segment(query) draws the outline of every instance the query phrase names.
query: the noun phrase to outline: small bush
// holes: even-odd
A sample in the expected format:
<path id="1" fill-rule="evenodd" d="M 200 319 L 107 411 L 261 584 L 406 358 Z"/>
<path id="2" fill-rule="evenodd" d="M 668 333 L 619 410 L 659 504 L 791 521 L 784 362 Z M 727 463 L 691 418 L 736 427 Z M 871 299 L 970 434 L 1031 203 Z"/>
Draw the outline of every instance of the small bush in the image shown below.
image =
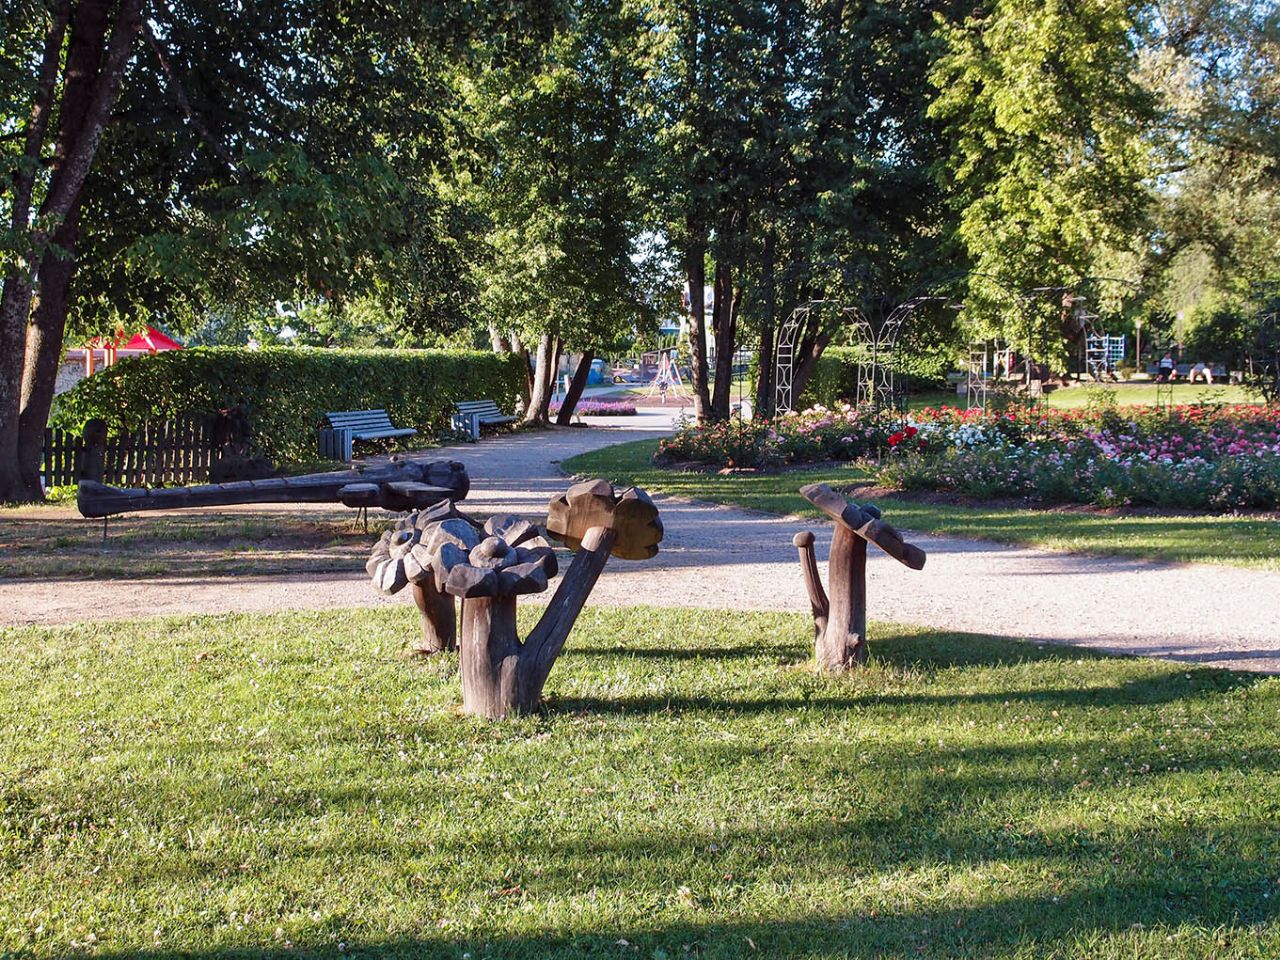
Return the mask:
<path id="1" fill-rule="evenodd" d="M 85 380 L 58 399 L 55 425 L 79 431 L 89 418 L 102 417 L 114 428 L 130 429 L 145 421 L 204 415 L 241 404 L 247 409 L 255 438 L 265 455 L 279 463 L 315 459 L 317 430 L 326 412 L 377 408 L 386 409 L 393 425 L 417 428 L 426 440 L 448 431 L 455 401 L 489 399 L 512 411 L 525 385 L 522 359 L 489 353 L 375 349 L 363 350 L 211 347 L 190 349 L 125 360 Z"/>
<path id="2" fill-rule="evenodd" d="M 888 446 L 895 429 L 895 423 L 882 416 L 858 410 L 846 404 L 831 409 L 821 406 L 767 420 L 744 421 L 737 418 L 704 426 L 686 422 L 671 436 L 660 441 L 657 456 L 666 461 L 703 463 L 737 467 L 750 467 L 856 459 Z"/>

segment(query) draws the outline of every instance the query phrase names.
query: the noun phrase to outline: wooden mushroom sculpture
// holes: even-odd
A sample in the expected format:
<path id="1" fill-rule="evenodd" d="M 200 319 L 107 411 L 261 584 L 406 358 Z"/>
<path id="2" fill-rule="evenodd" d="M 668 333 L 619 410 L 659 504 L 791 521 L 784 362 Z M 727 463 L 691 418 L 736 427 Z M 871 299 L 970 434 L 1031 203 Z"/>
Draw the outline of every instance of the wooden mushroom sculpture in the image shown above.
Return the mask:
<path id="1" fill-rule="evenodd" d="M 442 547 L 437 556 L 437 575 L 444 591 L 462 599 L 461 652 L 464 712 L 494 718 L 537 710 L 547 677 L 610 555 L 626 559 L 646 559 L 656 554 L 663 532 L 656 507 L 643 491 L 632 488 L 619 494 L 607 483 L 599 480 L 576 484 L 550 504 L 546 531 L 576 552 L 573 560 L 538 623 L 521 643 L 516 630 L 516 596 L 547 589 L 547 579 L 556 573 L 554 556 L 536 527 L 521 521 L 491 522 L 487 537 L 470 549 Z"/>
<path id="2" fill-rule="evenodd" d="M 870 505 L 860 506 L 848 501 L 824 483 L 802 487 L 799 493 L 836 522 L 829 560 L 830 599 L 824 591 L 817 566 L 812 532 L 803 531 L 795 535 L 792 542 L 797 547 L 815 622 L 816 658 L 819 668 L 831 671 L 843 671 L 866 662 L 868 654 L 866 632 L 866 576 L 867 542 L 873 543 L 911 569 L 923 569 L 926 558 L 924 551 L 904 541 L 898 532 L 881 518 L 880 510 Z"/>

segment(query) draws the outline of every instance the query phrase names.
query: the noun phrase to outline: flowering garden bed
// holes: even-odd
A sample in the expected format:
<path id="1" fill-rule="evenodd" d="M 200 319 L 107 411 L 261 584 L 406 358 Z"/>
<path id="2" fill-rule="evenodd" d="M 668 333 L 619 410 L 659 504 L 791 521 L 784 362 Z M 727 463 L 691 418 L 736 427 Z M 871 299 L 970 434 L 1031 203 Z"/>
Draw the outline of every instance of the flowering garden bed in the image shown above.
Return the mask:
<path id="1" fill-rule="evenodd" d="M 1012 498 L 1113 507 L 1134 505 L 1217 510 L 1280 508 L 1280 407 L 1235 405 L 1087 410 L 1023 410 L 999 413 L 933 407 L 911 413 L 910 422 L 880 418 L 847 406 L 830 409 L 819 407 L 767 421 L 731 421 L 700 428 L 688 424 L 659 444 L 658 462 L 714 464 L 732 467 L 761 467 L 878 457 L 876 483 L 897 489 L 942 491 L 980 499 Z"/>
<path id="2" fill-rule="evenodd" d="M 770 420 L 743 421 L 736 418 L 703 427 L 690 423 L 682 424 L 673 435 L 660 441 L 655 459 L 662 463 L 701 464 L 743 468 L 769 467 L 860 459 L 886 447 L 897 426 L 889 421 L 848 405 L 833 408 L 818 406 L 802 412 L 789 414 Z"/>
<path id="3" fill-rule="evenodd" d="M 1226 510 L 1241 508 L 1276 508 L 1280 503 L 1280 408 L 1238 405 L 1215 407 L 1135 408 L 1101 411 L 1026 411 L 991 414 L 947 408 L 922 410 L 911 416 L 917 435 L 891 444 L 891 454 L 881 460 L 878 482 L 901 489 L 948 491 L 981 498 L 1021 497 L 1052 502 L 1088 503 L 1103 506 L 1139 505 Z"/>
<path id="4" fill-rule="evenodd" d="M 575 414 L 579 416 L 631 416 L 637 414 L 637 408 L 634 403 L 625 401 L 589 400 L 580 400 L 575 409 Z M 561 406 L 560 402 L 552 402 L 549 408 L 549 413 L 553 416 L 559 413 Z"/>

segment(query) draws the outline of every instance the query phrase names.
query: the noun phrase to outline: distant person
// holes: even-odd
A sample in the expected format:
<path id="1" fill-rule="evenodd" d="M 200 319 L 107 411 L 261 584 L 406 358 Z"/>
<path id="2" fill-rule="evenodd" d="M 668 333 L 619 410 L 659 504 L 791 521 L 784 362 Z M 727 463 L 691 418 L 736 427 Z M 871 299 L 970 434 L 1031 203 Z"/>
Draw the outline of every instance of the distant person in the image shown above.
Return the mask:
<path id="1" fill-rule="evenodd" d="M 1177 378 L 1176 365 L 1171 352 L 1166 351 L 1158 364 L 1156 381 L 1160 383 L 1166 383 Z"/>
<path id="2" fill-rule="evenodd" d="M 1188 376 L 1188 383 L 1193 384 L 1197 382 L 1197 378 L 1203 378 L 1205 383 L 1210 385 L 1214 382 L 1211 367 L 1202 361 L 1196 363 L 1191 369 Z"/>

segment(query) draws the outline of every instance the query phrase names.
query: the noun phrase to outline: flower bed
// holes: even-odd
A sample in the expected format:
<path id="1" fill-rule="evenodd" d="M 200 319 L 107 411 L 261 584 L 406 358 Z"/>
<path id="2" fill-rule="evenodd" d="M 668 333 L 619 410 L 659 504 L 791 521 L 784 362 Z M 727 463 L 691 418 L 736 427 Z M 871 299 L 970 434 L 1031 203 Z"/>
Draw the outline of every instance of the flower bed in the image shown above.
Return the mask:
<path id="1" fill-rule="evenodd" d="M 574 413 L 580 416 L 631 416 L 637 414 L 637 408 L 634 402 L 624 401 L 592 400 L 579 400 Z M 549 409 L 550 416 L 554 416 L 560 412 L 561 402 L 551 402 Z"/>
<path id="2" fill-rule="evenodd" d="M 922 410 L 912 416 L 915 435 L 888 438 L 893 453 L 882 462 L 878 482 L 898 488 L 940 490 L 981 497 L 1021 497 L 1049 501 L 1089 503 L 1106 506 L 1142 504 L 1169 507 L 1226 509 L 1280 506 L 1280 407 L 1239 406 L 1216 407 L 1132 408 L 1095 411 L 1042 411 L 993 414 L 947 408 Z"/>
<path id="3" fill-rule="evenodd" d="M 660 441 L 656 458 L 666 462 L 702 463 L 736 467 L 758 467 L 857 459 L 884 448 L 896 427 L 884 419 L 846 404 L 831 408 L 816 406 L 800 413 L 789 413 L 771 420 L 731 420 L 705 426 L 686 422 L 671 436 Z"/>

